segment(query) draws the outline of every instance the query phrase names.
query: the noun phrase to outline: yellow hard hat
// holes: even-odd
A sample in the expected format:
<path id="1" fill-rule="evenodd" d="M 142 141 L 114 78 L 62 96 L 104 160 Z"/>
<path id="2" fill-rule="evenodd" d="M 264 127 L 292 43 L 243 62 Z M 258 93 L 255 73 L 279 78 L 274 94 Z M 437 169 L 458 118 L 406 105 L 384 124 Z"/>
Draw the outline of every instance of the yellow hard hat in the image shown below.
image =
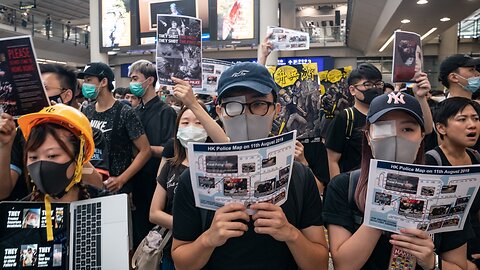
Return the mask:
<path id="1" fill-rule="evenodd" d="M 62 126 L 70 131 L 78 137 L 83 136 L 85 143 L 83 163 L 85 163 L 89 161 L 93 155 L 95 146 L 94 144 L 92 128 L 88 119 L 85 115 L 75 108 L 62 104 L 57 104 L 52 106 L 46 107 L 39 112 L 25 115 L 18 118 L 18 123 L 23 133 L 26 140 L 27 140 L 33 127 L 40 124 L 47 123 L 54 123 Z"/>

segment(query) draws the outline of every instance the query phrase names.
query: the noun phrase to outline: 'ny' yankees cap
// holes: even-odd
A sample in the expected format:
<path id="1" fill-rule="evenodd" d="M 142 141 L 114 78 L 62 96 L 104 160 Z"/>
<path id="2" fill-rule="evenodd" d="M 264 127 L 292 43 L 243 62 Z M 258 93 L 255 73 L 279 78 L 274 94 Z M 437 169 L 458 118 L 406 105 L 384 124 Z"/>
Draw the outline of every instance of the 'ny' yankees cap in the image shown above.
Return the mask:
<path id="1" fill-rule="evenodd" d="M 414 117 L 424 130 L 424 122 L 422 110 L 420 105 L 416 98 L 410 95 L 399 92 L 393 92 L 389 94 L 383 94 L 373 99 L 369 107 L 369 110 L 367 114 L 367 121 L 372 124 L 376 122 L 380 118 L 387 113 L 391 111 L 398 110 L 402 110 L 408 113 Z"/>
<path id="2" fill-rule="evenodd" d="M 272 93 L 275 101 L 277 97 L 276 90 L 277 87 L 272 77 L 266 67 L 257 63 L 247 62 L 241 62 L 230 67 L 222 73 L 218 83 L 218 98 L 220 101 L 222 97 L 233 89 L 244 88 L 248 88 L 265 95 Z"/>

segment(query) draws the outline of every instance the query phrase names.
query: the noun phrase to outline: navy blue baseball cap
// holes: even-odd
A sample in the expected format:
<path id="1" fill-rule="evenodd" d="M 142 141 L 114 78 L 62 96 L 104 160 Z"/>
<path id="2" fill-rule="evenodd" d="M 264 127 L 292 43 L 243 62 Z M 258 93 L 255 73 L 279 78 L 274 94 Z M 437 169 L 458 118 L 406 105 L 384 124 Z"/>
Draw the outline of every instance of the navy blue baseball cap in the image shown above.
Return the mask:
<path id="1" fill-rule="evenodd" d="M 227 93 L 236 88 L 248 88 L 265 95 L 272 93 L 276 102 L 277 95 L 276 91 L 277 87 L 270 73 L 266 67 L 257 63 L 247 62 L 241 62 L 230 67 L 222 73 L 218 83 L 217 93 L 219 101 Z"/>
<path id="2" fill-rule="evenodd" d="M 380 118 L 387 113 L 391 111 L 398 110 L 402 110 L 408 113 L 413 116 L 424 130 L 424 122 L 422 110 L 420 105 L 416 98 L 408 94 L 404 94 L 403 92 L 393 92 L 389 94 L 383 94 L 373 99 L 369 107 L 369 110 L 367 114 L 367 121 L 372 124 L 376 122 Z"/>

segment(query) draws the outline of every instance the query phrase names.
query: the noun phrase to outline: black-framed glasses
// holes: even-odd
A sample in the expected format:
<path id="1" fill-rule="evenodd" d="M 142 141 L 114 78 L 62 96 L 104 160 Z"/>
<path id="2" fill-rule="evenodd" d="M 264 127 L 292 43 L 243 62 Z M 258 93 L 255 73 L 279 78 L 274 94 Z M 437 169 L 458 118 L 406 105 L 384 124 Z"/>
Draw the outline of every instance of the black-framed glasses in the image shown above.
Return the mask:
<path id="1" fill-rule="evenodd" d="M 58 89 L 56 90 L 60 90 L 60 94 L 61 94 L 68 90 L 68 88 L 60 87 L 49 87 L 46 85 L 44 85 L 46 91 Z"/>
<path id="2" fill-rule="evenodd" d="M 245 110 L 245 107 L 248 106 L 248 108 L 251 114 L 262 116 L 266 115 L 269 111 L 270 107 L 274 105 L 274 103 L 273 102 L 263 101 L 256 101 L 249 103 L 243 103 L 236 101 L 231 101 L 220 104 L 222 108 L 223 107 L 226 114 L 231 117 L 237 116 L 243 114 Z"/>
<path id="3" fill-rule="evenodd" d="M 379 88 L 383 89 L 384 85 L 384 82 L 382 81 L 373 82 L 369 81 L 365 81 L 365 82 L 353 85 L 357 90 L 362 90 L 357 87 L 363 85 L 365 89 L 378 88 Z"/>

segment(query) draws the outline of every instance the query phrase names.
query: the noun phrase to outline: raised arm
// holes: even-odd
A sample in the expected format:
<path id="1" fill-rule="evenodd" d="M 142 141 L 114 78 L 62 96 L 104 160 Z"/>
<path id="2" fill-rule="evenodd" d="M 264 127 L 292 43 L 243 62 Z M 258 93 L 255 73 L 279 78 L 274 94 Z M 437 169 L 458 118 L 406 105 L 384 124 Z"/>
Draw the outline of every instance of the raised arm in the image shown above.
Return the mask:
<path id="1" fill-rule="evenodd" d="M 428 134 L 432 133 L 433 129 L 433 119 L 431 111 L 426 98 L 427 93 L 431 90 L 431 86 L 426 73 L 420 72 L 416 79 L 417 83 L 415 85 L 413 89 L 415 96 L 419 102 L 421 106 L 422 111 L 425 124 L 425 133 Z"/>
<path id="2" fill-rule="evenodd" d="M 202 107 L 198 102 L 193 93 L 192 88 L 189 83 L 178 78 L 172 77 L 172 79 L 176 84 L 173 89 L 174 91 L 174 96 L 181 100 L 185 106 L 187 106 L 194 114 L 201 123 L 207 132 L 208 136 L 216 143 L 230 142 L 224 131 L 211 117 Z"/>
<path id="3" fill-rule="evenodd" d="M 272 33 L 269 33 L 264 39 L 262 43 L 258 46 L 257 58 L 257 62 L 262 65 L 264 65 L 266 64 L 267 58 L 273 49 L 273 47 L 269 39 L 271 37 Z"/>
<path id="4" fill-rule="evenodd" d="M 16 136 L 16 128 L 13 119 L 9 114 L 3 113 L 0 117 L 0 199 L 7 198 L 11 193 L 14 188 L 19 177 L 19 174 L 13 170 L 10 169 L 11 157 L 11 151 L 15 136 Z"/>

